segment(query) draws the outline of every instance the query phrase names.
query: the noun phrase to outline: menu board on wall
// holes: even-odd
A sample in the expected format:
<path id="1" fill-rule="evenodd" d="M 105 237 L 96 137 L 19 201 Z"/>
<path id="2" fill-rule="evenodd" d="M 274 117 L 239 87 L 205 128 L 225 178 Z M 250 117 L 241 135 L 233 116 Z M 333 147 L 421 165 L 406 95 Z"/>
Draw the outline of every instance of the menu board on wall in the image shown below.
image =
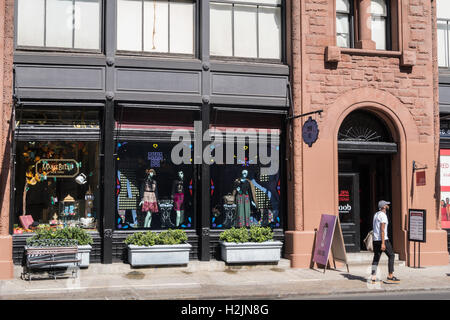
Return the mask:
<path id="1" fill-rule="evenodd" d="M 441 195 L 440 201 L 441 227 L 444 229 L 450 229 L 450 149 L 441 149 L 440 152 L 440 197 Z"/>
<path id="2" fill-rule="evenodd" d="M 409 219 L 408 237 L 409 241 L 422 242 L 426 242 L 426 210 L 418 209 L 409 209 Z"/>

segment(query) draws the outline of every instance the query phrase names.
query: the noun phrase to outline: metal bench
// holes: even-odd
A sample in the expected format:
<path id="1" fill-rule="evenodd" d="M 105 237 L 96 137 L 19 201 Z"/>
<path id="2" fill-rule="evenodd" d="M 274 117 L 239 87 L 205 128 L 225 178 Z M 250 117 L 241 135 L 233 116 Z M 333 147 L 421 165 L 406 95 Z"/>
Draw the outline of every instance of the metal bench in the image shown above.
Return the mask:
<path id="1" fill-rule="evenodd" d="M 21 276 L 22 279 L 31 281 L 32 273 L 37 270 L 42 271 L 48 271 L 49 275 L 53 275 L 54 279 L 58 276 L 66 274 L 68 270 L 72 272 L 72 277 L 77 278 L 80 261 L 78 254 L 78 248 L 74 246 L 72 247 L 25 247 L 25 259 L 26 259 Z"/>

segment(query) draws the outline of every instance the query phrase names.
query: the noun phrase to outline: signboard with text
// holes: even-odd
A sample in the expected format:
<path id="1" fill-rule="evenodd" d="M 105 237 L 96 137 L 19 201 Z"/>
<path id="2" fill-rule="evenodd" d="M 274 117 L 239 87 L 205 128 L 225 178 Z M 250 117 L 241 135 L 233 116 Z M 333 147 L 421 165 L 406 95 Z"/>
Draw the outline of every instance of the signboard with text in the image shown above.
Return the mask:
<path id="1" fill-rule="evenodd" d="M 40 159 L 36 164 L 36 173 L 39 174 L 39 173 L 43 174 L 47 177 L 64 178 L 72 178 L 76 176 L 79 172 L 79 168 L 80 164 L 76 160 L 72 159 Z"/>
<path id="2" fill-rule="evenodd" d="M 409 209 L 409 217 L 408 222 L 409 220 L 408 231 L 408 240 L 418 242 L 426 242 L 426 210 L 420 209 Z"/>
<path id="3" fill-rule="evenodd" d="M 313 258 L 313 262 L 316 262 L 318 264 L 324 265 L 326 270 L 326 268 L 331 251 L 334 260 L 340 261 L 346 263 L 348 268 L 346 253 L 341 229 L 338 217 L 333 215 L 322 214 L 320 223 L 318 231 L 316 236 L 316 240 Z"/>

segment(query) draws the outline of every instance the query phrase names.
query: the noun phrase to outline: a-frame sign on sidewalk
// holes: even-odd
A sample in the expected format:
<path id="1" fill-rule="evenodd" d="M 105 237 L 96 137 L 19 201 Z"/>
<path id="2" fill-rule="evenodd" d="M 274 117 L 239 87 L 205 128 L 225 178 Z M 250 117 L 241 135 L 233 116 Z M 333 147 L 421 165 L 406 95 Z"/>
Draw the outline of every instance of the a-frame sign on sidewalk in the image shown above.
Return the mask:
<path id="1" fill-rule="evenodd" d="M 316 240 L 313 258 L 313 262 L 324 266 L 324 274 L 328 264 L 330 252 L 331 251 L 335 270 L 336 268 L 335 260 L 345 263 L 347 267 L 347 273 L 349 270 L 344 241 L 339 219 L 339 217 L 334 215 L 322 214 L 319 228 L 316 234 Z"/>

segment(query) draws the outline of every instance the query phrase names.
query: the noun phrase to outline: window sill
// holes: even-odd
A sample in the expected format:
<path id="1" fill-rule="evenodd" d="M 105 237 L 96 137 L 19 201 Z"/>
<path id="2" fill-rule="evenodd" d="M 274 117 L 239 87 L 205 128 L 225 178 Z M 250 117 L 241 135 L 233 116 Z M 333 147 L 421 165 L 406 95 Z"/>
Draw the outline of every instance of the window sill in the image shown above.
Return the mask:
<path id="1" fill-rule="evenodd" d="M 355 55 L 364 56 L 389 57 L 400 58 L 400 65 L 404 67 L 413 67 L 416 63 L 416 52 L 411 50 L 397 51 L 378 50 L 368 49 L 344 48 L 339 47 L 335 46 L 326 46 L 325 59 L 326 62 L 337 63 L 341 61 L 341 54 Z"/>
<path id="2" fill-rule="evenodd" d="M 341 48 L 341 53 L 346 54 L 352 55 L 371 56 L 379 56 L 396 57 L 400 57 L 403 53 L 400 51 L 377 50 L 366 49 L 346 48 Z"/>

